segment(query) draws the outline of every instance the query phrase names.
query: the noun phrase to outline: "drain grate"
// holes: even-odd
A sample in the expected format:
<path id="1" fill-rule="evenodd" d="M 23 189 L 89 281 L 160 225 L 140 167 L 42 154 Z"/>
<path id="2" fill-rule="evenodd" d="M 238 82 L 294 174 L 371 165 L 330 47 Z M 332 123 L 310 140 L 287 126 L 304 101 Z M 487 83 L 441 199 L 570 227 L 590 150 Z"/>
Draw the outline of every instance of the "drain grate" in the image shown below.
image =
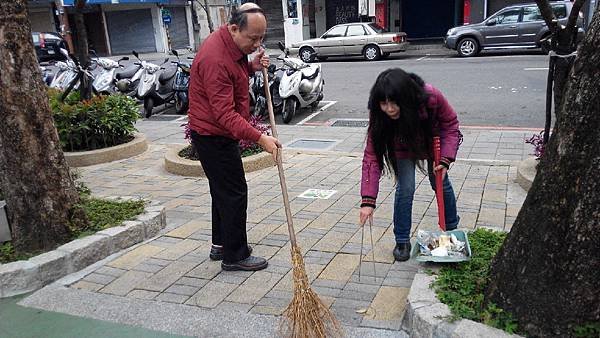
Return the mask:
<path id="1" fill-rule="evenodd" d="M 306 149 L 317 150 L 325 150 L 331 148 L 335 145 L 337 141 L 332 140 L 312 139 L 298 139 L 286 145 L 286 148 Z"/>
<path id="2" fill-rule="evenodd" d="M 330 126 L 337 127 L 367 127 L 368 125 L 368 120 L 337 120 Z"/>
<path id="3" fill-rule="evenodd" d="M 173 121 L 178 119 L 184 117 L 184 115 L 171 115 L 162 114 L 158 115 L 153 115 L 148 119 L 145 120 L 154 121 Z"/>

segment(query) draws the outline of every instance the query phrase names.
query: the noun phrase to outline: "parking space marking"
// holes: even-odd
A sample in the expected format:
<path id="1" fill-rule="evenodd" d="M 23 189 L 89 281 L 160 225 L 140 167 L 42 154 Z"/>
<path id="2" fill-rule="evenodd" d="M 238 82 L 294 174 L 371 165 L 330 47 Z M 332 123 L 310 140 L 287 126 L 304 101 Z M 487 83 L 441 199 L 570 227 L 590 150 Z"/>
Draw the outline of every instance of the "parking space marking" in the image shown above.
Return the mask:
<path id="1" fill-rule="evenodd" d="M 546 71 L 550 68 L 546 67 L 542 67 L 538 68 L 524 68 L 525 71 Z"/>
<path id="2" fill-rule="evenodd" d="M 296 124 L 297 125 L 302 125 L 306 123 L 325 110 L 336 103 L 338 102 L 336 101 L 322 101 L 322 103 L 328 102 L 327 103 L 317 111 L 313 113 L 307 117 Z"/>

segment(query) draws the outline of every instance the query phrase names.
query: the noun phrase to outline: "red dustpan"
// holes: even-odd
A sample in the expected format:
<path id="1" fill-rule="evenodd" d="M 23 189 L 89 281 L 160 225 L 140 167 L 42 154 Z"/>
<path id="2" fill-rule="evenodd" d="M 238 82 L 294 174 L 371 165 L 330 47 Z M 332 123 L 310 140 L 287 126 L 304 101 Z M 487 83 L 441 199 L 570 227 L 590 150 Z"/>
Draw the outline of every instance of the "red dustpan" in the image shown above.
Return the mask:
<path id="1" fill-rule="evenodd" d="M 435 172 L 435 186 L 436 198 L 438 209 L 438 221 L 440 230 L 445 234 L 449 235 L 453 235 L 460 241 L 465 242 L 465 248 L 464 246 L 465 255 L 455 256 L 445 256 L 441 257 L 421 254 L 420 244 L 416 243 L 412 248 L 411 256 L 416 260 L 422 262 L 434 262 L 438 263 L 451 262 L 458 262 L 470 260 L 471 255 L 471 251 L 466 232 L 459 230 L 446 231 L 445 209 L 443 191 L 443 181 L 444 177 L 440 171 Z M 433 146 L 434 168 L 440 164 L 441 156 L 441 147 L 440 138 L 437 136 L 433 138 Z"/>

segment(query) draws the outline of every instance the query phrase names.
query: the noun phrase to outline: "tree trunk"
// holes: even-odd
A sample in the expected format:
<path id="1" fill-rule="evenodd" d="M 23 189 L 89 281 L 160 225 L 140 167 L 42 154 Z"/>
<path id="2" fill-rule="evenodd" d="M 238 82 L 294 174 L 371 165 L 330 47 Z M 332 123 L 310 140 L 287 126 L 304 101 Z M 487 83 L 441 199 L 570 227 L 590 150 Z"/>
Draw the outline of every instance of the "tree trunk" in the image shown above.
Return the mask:
<path id="1" fill-rule="evenodd" d="M 494 303 L 512 314 L 518 320 L 520 328 L 532 337 L 573 337 L 575 327 L 600 321 L 600 201 L 600 136 L 600 48 L 600 10 L 597 9 L 569 76 L 554 130 L 538 168 L 538 172 L 521 210 L 504 244 L 492 264 L 489 287 L 486 291 L 486 300 Z"/>
<path id="2" fill-rule="evenodd" d="M 206 14 L 207 20 L 208 25 L 210 33 L 214 32 L 214 25 L 212 19 L 212 17 L 210 11 L 209 0 L 204 0 L 204 5 L 201 0 L 196 0 L 201 7 L 202 7 Z"/>
<path id="3" fill-rule="evenodd" d="M 90 61 L 89 50 L 87 32 L 85 24 L 83 10 L 85 6 L 86 0 L 76 0 L 75 12 L 74 16 L 75 20 L 75 25 L 77 32 L 77 45 L 76 56 L 81 65 L 85 68 L 89 67 Z M 91 81 L 87 82 L 82 82 L 79 88 L 81 99 L 90 99 L 92 95 Z"/>
<path id="4" fill-rule="evenodd" d="M 32 41 L 26 0 L 0 1 L 0 75 L 0 150 L 0 185 L 7 202 L 8 217 L 12 228 L 13 245 L 17 251 L 22 252 L 49 249 L 68 240 L 70 236 L 69 225 L 78 224 L 85 221 L 75 207 L 79 198 L 61 149 L 49 106 L 46 90 L 42 80 Z"/>

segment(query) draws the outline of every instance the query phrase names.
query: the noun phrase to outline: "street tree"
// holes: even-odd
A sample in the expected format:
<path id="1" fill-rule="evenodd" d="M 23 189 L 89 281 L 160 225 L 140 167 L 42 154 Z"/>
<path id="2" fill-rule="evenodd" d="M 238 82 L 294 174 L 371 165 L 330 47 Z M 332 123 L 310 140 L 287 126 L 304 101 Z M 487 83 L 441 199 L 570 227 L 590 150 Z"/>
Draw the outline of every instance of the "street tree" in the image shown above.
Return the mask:
<path id="1" fill-rule="evenodd" d="M 567 79 L 562 102 L 558 110 L 556 123 L 545 152 L 538 165 L 536 177 L 511 230 L 491 266 L 490 281 L 486 294 L 486 300 L 511 313 L 529 337 L 573 337 L 576 330 L 591 325 L 599 331 L 600 315 L 600 181 L 597 176 L 600 172 L 600 35 L 600 9 L 597 8 Z"/>
<path id="2" fill-rule="evenodd" d="M 16 252 L 30 252 L 52 248 L 69 239 L 72 227 L 84 227 L 87 221 L 78 205 L 79 197 L 68 167 L 62 152 L 57 132 L 54 126 L 45 86 L 43 84 L 33 44 L 26 0 L 0 1 L 0 75 L 0 151 L 0 188 L 6 200 L 8 217 L 12 228 L 12 242 Z"/>
<path id="3" fill-rule="evenodd" d="M 203 9 L 206 15 L 208 24 L 209 30 L 210 33 L 214 32 L 214 25 L 212 20 L 212 16 L 210 12 L 209 0 L 195 0 L 198 5 Z"/>

